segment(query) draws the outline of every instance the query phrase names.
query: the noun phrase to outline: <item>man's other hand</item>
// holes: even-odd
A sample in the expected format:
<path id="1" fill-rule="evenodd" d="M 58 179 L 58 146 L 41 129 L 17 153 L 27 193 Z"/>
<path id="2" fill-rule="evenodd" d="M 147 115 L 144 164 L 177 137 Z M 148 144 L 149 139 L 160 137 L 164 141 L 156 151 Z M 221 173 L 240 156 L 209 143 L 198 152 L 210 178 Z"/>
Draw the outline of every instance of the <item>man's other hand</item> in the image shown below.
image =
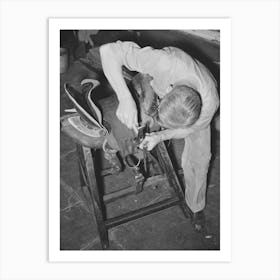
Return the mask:
<path id="1" fill-rule="evenodd" d="M 161 140 L 160 134 L 155 132 L 153 133 L 146 133 L 146 135 L 144 139 L 139 146 L 140 149 L 144 149 L 145 148 L 149 151 L 151 151 Z"/>
<path id="2" fill-rule="evenodd" d="M 127 98 L 119 102 L 119 105 L 117 109 L 116 114 L 120 121 L 128 127 L 128 128 L 133 129 L 133 130 L 137 136 L 138 132 L 138 128 L 137 130 L 138 124 L 138 114 L 136 105 L 133 99 L 131 98 Z"/>

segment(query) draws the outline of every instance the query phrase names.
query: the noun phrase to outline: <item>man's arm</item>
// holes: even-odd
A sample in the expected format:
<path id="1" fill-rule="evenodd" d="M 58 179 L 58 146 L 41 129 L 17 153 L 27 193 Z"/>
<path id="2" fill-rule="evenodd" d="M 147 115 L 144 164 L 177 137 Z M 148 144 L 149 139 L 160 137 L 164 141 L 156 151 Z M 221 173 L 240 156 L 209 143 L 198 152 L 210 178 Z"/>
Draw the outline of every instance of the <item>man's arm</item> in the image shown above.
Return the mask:
<path id="1" fill-rule="evenodd" d="M 195 131 L 191 128 L 178 128 L 176 129 L 168 129 L 161 131 L 157 132 L 159 136 L 160 140 L 160 141 L 164 141 L 172 139 L 179 139 L 187 137 L 189 135 Z"/>
<path id="2" fill-rule="evenodd" d="M 186 137 L 192 133 L 193 131 L 189 128 L 190 129 L 183 128 L 180 128 L 176 129 L 168 129 L 161 131 L 155 132 L 148 134 L 146 134 L 145 138 L 142 142 L 139 147 L 142 149 L 145 148 L 150 151 L 151 150 L 160 142 L 172 139 L 181 139 Z"/>
<path id="3" fill-rule="evenodd" d="M 100 52 L 102 65 L 104 73 L 109 82 L 116 93 L 119 101 L 119 105 L 116 113 L 121 122 L 122 122 L 137 133 L 138 120 L 137 119 L 137 110 L 136 105 L 122 75 L 123 57 L 123 52 L 113 44 L 107 44 L 100 47 Z"/>

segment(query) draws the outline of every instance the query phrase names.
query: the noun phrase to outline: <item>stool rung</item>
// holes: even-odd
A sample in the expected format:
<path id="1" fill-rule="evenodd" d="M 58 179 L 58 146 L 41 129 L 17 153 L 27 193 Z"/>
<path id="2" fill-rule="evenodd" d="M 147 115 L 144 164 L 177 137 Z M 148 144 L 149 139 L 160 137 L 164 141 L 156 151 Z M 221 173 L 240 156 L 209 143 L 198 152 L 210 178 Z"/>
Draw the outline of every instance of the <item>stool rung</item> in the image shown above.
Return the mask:
<path id="1" fill-rule="evenodd" d="M 107 204 L 118 199 L 132 194 L 135 193 L 135 186 L 129 186 L 131 187 L 124 188 L 120 190 L 109 193 L 104 195 L 103 197 L 103 201 L 106 205 Z M 157 176 L 150 177 L 146 180 L 143 186 L 143 190 L 144 190 L 150 187 L 164 182 L 167 181 L 167 177 L 164 175 L 155 175 Z"/>
<path id="2" fill-rule="evenodd" d="M 180 201 L 177 197 L 173 197 L 161 201 L 156 203 L 130 212 L 113 218 L 107 219 L 105 222 L 105 228 L 108 229 L 119 225 L 130 221 L 135 220 L 148 215 L 152 214 L 152 213 L 166 209 L 176 205 L 176 204 L 180 203 Z"/>

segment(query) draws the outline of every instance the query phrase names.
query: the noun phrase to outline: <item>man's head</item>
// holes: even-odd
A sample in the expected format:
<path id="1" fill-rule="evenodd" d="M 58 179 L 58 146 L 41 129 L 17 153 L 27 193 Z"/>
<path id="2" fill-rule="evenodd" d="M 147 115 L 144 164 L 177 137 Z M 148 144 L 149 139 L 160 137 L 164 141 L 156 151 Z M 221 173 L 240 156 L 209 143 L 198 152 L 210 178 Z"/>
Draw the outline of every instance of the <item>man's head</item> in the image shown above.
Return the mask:
<path id="1" fill-rule="evenodd" d="M 158 122 L 163 126 L 167 128 L 183 128 L 191 126 L 199 117 L 201 110 L 202 104 L 200 96 L 198 92 L 191 88 L 185 85 L 177 85 L 162 99 L 159 105 L 158 112 Z"/>

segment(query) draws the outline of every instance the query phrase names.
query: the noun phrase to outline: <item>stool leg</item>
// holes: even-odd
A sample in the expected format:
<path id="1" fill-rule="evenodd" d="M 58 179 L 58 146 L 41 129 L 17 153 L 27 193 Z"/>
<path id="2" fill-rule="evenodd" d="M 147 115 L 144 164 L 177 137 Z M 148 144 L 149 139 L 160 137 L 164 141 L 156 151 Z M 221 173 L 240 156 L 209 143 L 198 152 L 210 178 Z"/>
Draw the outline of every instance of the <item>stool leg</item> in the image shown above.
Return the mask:
<path id="1" fill-rule="evenodd" d="M 79 159 L 78 166 L 79 170 L 80 186 L 83 191 L 83 188 L 87 186 L 87 181 L 84 169 L 81 162 L 80 161 Z"/>
<path id="2" fill-rule="evenodd" d="M 93 158 L 90 148 L 82 146 L 78 148 L 79 158 L 81 162 L 81 168 L 83 168 L 86 175 L 87 181 L 87 186 L 89 191 L 91 203 L 94 211 L 94 215 L 102 247 L 104 249 L 108 248 L 109 244 L 108 233 L 105 227 L 104 216 L 102 212 L 102 208 L 96 179 Z"/>
<path id="3" fill-rule="evenodd" d="M 156 149 L 160 164 L 166 175 L 170 186 L 174 189 L 177 196 L 179 197 L 180 201 L 180 206 L 185 216 L 188 218 L 190 217 L 190 210 L 186 203 L 185 196 L 183 191 L 181 187 L 177 176 L 175 172 L 171 161 L 169 157 L 168 152 L 164 143 L 162 142 L 156 146 Z"/>

